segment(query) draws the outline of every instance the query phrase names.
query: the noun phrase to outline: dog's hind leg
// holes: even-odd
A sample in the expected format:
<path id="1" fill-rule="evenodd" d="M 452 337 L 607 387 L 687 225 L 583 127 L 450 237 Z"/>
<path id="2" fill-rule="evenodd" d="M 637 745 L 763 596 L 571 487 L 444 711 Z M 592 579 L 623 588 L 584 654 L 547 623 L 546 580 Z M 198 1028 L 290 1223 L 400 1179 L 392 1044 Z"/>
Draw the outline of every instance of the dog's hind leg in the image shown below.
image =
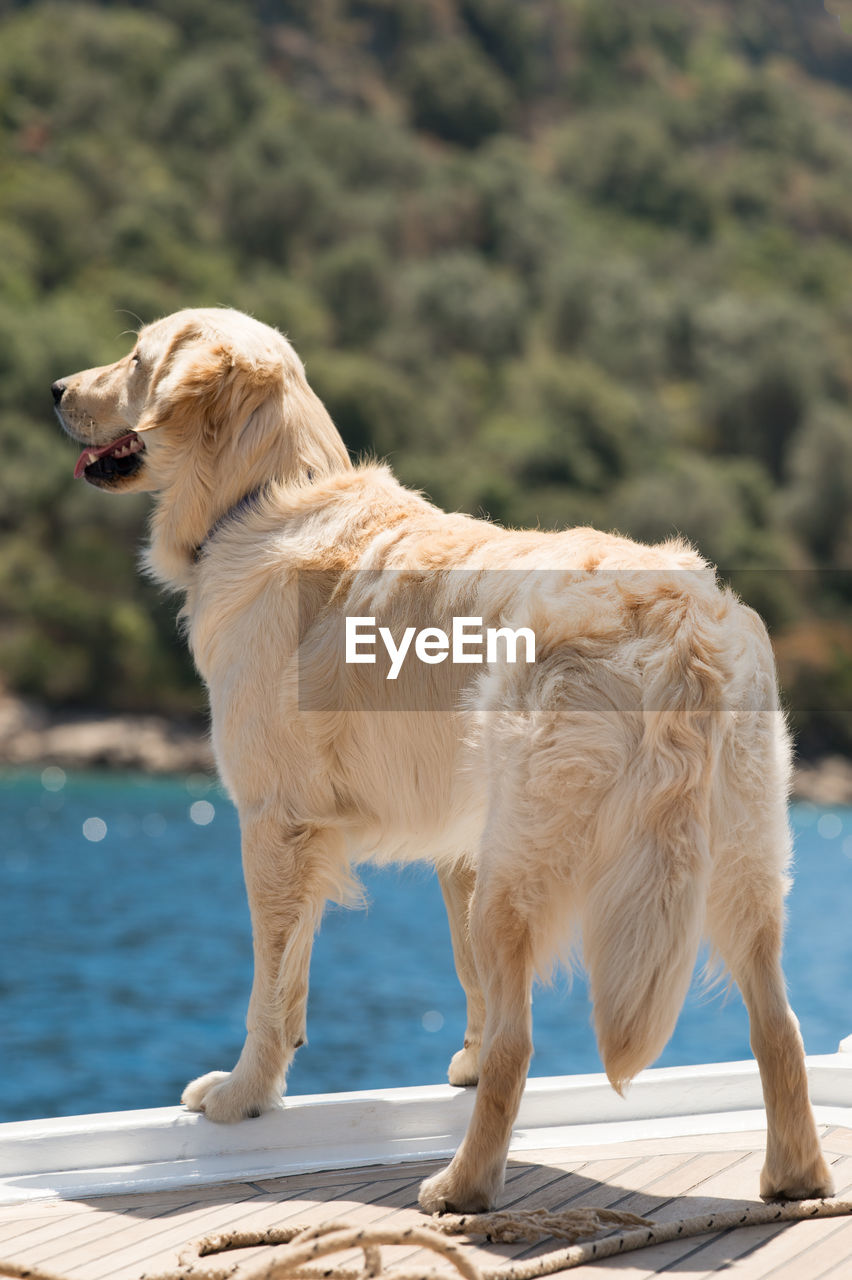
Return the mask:
<path id="1" fill-rule="evenodd" d="M 476 1085 L 479 1077 L 479 1063 L 485 1015 L 485 1005 L 469 935 L 469 908 L 475 884 L 475 874 L 473 870 L 460 863 L 439 867 L 438 874 L 449 921 L 456 971 L 465 994 L 467 1005 L 467 1021 L 463 1048 L 452 1057 L 448 1072 L 449 1083 L 456 1086 Z"/>
<path id="2" fill-rule="evenodd" d="M 201 1111 L 216 1122 L 235 1122 L 280 1106 L 287 1070 L 298 1047 L 305 1041 L 309 967 L 313 939 L 328 897 L 338 896 L 341 882 L 347 878 L 342 840 L 336 832 L 311 829 L 285 834 L 280 823 L 268 817 L 243 821 L 243 863 L 252 921 L 254 960 L 254 978 L 247 1019 L 247 1036 L 238 1062 L 232 1072 L 210 1072 L 187 1085 L 181 1100 L 190 1110 Z"/>
<path id="3" fill-rule="evenodd" d="M 738 831 L 738 849 L 720 857 L 718 878 L 711 887 L 708 928 L 712 942 L 740 988 L 749 1014 L 751 1046 L 759 1067 L 767 1116 L 767 1149 L 759 1192 L 764 1199 L 798 1199 L 832 1195 L 832 1176 L 822 1155 L 809 1099 L 804 1051 L 798 1023 L 789 1005 L 781 965 L 784 881 L 776 850 L 766 850 L 767 839 L 775 835 L 786 844 L 786 815 L 779 811 L 775 831 L 758 828 L 757 824 Z"/>
<path id="4" fill-rule="evenodd" d="M 527 920 L 513 905 L 514 885 L 491 886 L 478 883 L 471 902 L 470 925 L 471 944 L 484 991 L 486 1012 L 478 1087 L 473 1114 L 466 1134 L 450 1166 L 421 1185 L 419 1201 L 426 1212 L 446 1211 L 475 1212 L 491 1208 L 501 1188 L 512 1127 L 520 1104 L 532 1050 L 530 1005 L 533 968 L 532 942 Z"/>

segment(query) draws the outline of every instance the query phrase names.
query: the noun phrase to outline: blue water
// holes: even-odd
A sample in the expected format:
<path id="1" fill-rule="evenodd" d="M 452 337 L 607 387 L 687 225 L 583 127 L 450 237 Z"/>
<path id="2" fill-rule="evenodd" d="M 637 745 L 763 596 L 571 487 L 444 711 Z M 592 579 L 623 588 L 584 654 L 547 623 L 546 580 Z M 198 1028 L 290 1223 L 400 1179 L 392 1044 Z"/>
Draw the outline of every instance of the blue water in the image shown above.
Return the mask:
<path id="1" fill-rule="evenodd" d="M 242 883 L 236 814 L 227 799 L 204 779 L 159 779 L 96 775 L 63 777 L 54 770 L 43 775 L 0 775 L 0 1032 L 4 1049 L 0 1085 L 0 1120 L 175 1104 L 186 1081 L 207 1070 L 232 1066 L 240 1050 L 251 977 L 250 926 Z M 309 1040 L 290 1071 L 290 1094 L 439 1082 L 464 1033 L 464 1002 L 454 973 L 448 931 L 437 881 L 425 868 L 365 872 L 368 911 L 329 910 L 315 948 L 308 1019 Z M 792 999 L 810 1053 L 833 1052 L 852 1026 L 852 809 L 824 810 L 795 806 L 797 880 L 790 901 L 785 964 Z M 534 1076 L 601 1070 L 582 976 L 534 993 Z M 661 1065 L 740 1059 L 749 1055 L 746 1015 L 737 993 L 709 997 L 694 987 Z"/>

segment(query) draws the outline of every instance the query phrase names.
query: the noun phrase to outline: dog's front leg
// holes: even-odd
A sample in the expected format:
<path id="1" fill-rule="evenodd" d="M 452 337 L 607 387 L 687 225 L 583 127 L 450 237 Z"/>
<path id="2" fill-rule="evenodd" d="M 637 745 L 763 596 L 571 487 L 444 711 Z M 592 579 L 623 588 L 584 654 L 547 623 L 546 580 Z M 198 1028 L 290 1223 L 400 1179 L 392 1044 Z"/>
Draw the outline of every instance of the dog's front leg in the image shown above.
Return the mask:
<path id="1" fill-rule="evenodd" d="M 242 822 L 243 863 L 252 921 L 254 960 L 254 978 L 247 1019 L 247 1037 L 233 1072 L 210 1072 L 188 1084 L 181 1099 L 190 1110 L 202 1111 L 212 1120 L 223 1123 L 239 1121 L 280 1106 L 287 1071 L 297 1048 L 305 1041 L 309 967 L 312 942 L 327 898 L 341 875 L 343 864 L 343 842 L 336 832 L 314 829 L 285 833 L 281 823 L 267 817 Z"/>

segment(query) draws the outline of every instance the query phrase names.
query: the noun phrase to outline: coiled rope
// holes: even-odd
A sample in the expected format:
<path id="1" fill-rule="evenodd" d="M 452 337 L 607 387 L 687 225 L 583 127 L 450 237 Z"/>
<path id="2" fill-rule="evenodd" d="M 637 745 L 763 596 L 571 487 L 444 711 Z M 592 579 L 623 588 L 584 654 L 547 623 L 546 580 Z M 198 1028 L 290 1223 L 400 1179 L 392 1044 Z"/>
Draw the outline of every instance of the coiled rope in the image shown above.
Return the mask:
<path id="1" fill-rule="evenodd" d="M 432 1280 L 449 1275 L 446 1270 L 383 1268 L 382 1246 L 408 1246 L 414 1249 L 427 1249 L 445 1261 L 464 1280 L 535 1280 L 608 1257 L 666 1242 L 734 1228 L 852 1215 L 852 1200 L 830 1199 L 752 1205 L 745 1208 L 659 1223 L 627 1213 L 604 1209 L 577 1209 L 554 1213 L 545 1210 L 501 1211 L 477 1215 L 443 1215 L 420 1227 L 360 1227 L 344 1222 L 330 1222 L 310 1227 L 274 1227 L 259 1231 L 235 1230 L 206 1237 L 197 1242 L 174 1270 L 147 1276 L 143 1280 L 229 1280 L 240 1264 L 209 1269 L 198 1265 L 202 1258 L 250 1247 L 283 1246 L 277 1256 L 242 1271 L 241 1280 L 390 1280 Z M 534 1258 L 505 1263 L 493 1269 L 481 1269 L 449 1235 L 484 1236 L 488 1242 L 537 1242 L 547 1237 L 568 1241 L 568 1245 Z M 68 1280 L 59 1274 L 24 1264 L 0 1261 L 0 1275 L 18 1280 Z M 361 1268 L 321 1265 L 321 1258 L 358 1249 L 364 1256 Z M 598 1240 L 587 1238 L 614 1227 L 620 1228 Z"/>

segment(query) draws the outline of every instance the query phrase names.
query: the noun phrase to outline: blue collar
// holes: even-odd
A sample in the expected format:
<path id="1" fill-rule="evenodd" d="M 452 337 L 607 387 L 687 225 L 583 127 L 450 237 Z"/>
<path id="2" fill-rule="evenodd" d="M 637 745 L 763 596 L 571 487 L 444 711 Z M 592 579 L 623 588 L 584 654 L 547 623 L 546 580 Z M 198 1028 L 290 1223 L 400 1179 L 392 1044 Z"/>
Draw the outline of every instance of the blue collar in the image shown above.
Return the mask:
<path id="1" fill-rule="evenodd" d="M 196 546 L 193 553 L 193 558 L 196 563 L 211 541 L 224 525 L 255 508 L 265 491 L 266 486 L 261 486 L 246 494 L 235 504 L 220 516 L 216 520 L 210 528 L 201 543 Z"/>

